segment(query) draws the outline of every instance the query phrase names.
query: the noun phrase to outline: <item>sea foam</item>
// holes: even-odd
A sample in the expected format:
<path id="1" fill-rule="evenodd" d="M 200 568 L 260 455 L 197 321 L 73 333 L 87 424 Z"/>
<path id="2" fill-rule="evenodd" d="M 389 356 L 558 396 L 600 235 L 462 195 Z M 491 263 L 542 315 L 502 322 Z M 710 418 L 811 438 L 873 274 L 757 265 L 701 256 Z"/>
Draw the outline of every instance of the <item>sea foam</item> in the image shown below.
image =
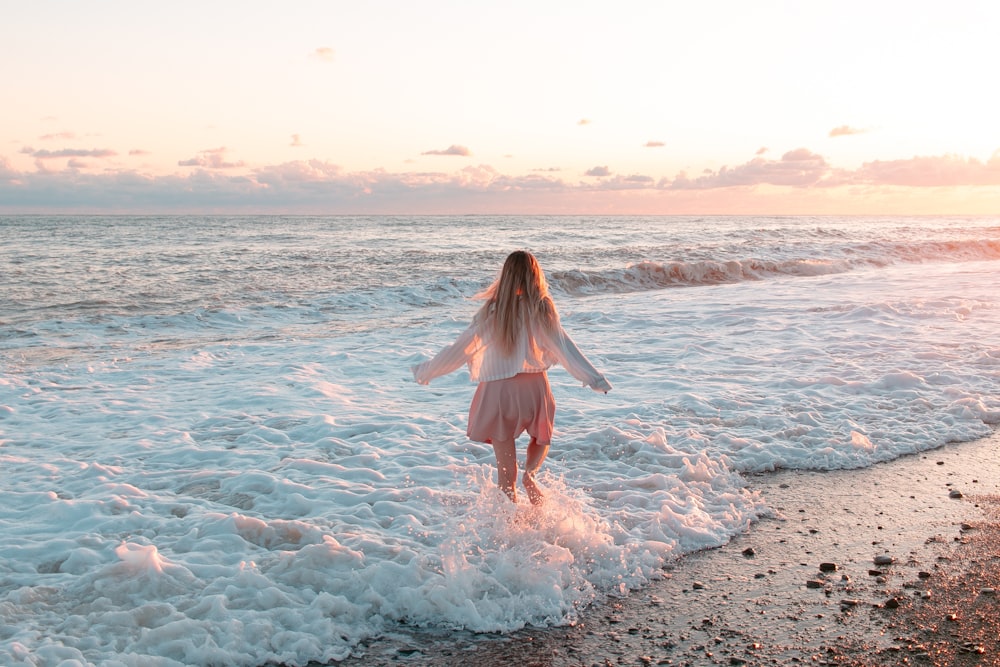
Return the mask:
<path id="1" fill-rule="evenodd" d="M 205 219 L 21 218 L 0 220 L 13 240 L 0 250 L 0 437 L 0 663 L 14 665 L 304 664 L 342 659 L 377 637 L 419 628 L 496 632 L 573 622 L 587 605 L 642 588 L 690 552 L 723 544 L 770 510 L 765 499 L 747 489 L 743 475 L 782 468 L 851 469 L 987 434 L 1000 420 L 1000 313 L 996 222 L 976 219 L 630 218 Z M 492 448 L 464 436 L 472 384 L 463 370 L 418 387 L 407 369 L 452 341 L 479 307 L 475 298 L 513 247 L 531 247 L 547 270 L 565 328 L 616 387 L 608 396 L 587 391 L 559 367 L 549 372 L 558 407 L 553 447 L 539 478 L 547 497 L 542 508 L 510 504 L 496 486 Z M 29 282 L 23 269 L 34 261 L 53 268 Z"/>

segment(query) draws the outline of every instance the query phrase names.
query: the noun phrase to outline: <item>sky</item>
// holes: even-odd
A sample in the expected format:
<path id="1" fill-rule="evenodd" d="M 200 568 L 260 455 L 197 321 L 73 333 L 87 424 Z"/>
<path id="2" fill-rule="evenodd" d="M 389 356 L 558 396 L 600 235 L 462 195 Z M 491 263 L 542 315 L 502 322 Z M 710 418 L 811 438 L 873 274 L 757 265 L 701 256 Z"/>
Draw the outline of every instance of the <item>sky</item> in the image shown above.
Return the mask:
<path id="1" fill-rule="evenodd" d="M 1000 3 L 993 0 L 754 0 L 571 0 L 336 0 L 284 2 L 181 0 L 171 2 L 0 0 L 0 213 L 620 214 L 1000 214 Z"/>

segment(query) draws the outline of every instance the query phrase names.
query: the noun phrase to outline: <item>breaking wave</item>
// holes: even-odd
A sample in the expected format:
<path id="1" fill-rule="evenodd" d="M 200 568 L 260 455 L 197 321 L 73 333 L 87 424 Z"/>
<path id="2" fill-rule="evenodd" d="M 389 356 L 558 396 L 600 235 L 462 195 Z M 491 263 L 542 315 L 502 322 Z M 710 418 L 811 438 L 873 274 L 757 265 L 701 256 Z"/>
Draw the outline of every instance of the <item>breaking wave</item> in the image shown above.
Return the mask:
<path id="1" fill-rule="evenodd" d="M 882 267 L 902 263 L 987 261 L 1000 259 L 1000 241 L 989 239 L 934 241 L 915 243 L 875 242 L 838 248 L 828 257 L 773 259 L 752 258 L 663 262 L 648 260 L 630 264 L 625 267 L 591 271 L 579 270 L 554 271 L 550 277 L 552 286 L 559 291 L 576 295 L 604 292 L 635 292 L 675 287 L 700 286 L 762 280 L 779 277 L 810 277 L 848 272 L 853 270 Z"/>

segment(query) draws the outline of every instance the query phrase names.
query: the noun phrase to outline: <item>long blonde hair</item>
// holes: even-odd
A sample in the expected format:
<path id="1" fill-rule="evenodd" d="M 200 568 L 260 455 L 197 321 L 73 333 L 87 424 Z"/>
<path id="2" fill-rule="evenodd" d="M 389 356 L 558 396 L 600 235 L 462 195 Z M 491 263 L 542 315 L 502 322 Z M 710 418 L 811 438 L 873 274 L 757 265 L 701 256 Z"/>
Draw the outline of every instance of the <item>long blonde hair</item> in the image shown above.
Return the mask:
<path id="1" fill-rule="evenodd" d="M 517 250 L 508 256 L 498 277 L 480 296 L 485 302 L 476 317 L 493 328 L 494 339 L 508 355 L 516 346 L 520 329 L 526 325 L 525 316 L 550 331 L 558 324 L 558 313 L 548 290 L 548 284 L 537 260 L 529 251 Z"/>

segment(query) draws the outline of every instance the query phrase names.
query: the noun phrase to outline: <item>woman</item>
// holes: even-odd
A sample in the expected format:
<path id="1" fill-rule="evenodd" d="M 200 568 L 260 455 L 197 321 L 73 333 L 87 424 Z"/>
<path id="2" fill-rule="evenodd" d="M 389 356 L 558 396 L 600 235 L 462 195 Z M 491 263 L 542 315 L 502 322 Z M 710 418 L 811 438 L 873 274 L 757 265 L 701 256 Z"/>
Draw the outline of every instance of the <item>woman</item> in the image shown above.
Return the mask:
<path id="1" fill-rule="evenodd" d="M 545 371 L 557 362 L 586 385 L 605 394 L 612 388 L 606 378 L 589 362 L 562 328 L 543 273 L 535 257 L 527 251 L 515 251 L 508 256 L 498 278 L 481 296 L 485 301 L 470 325 L 453 344 L 442 350 L 433 359 L 412 367 L 416 381 L 422 385 L 467 363 L 472 380 L 479 383 L 471 404 L 467 432 L 470 439 L 492 445 L 496 457 L 499 486 L 513 502 L 517 503 L 516 482 L 518 470 L 515 441 L 524 430 L 530 437 L 522 482 L 531 502 L 538 505 L 544 497 L 534 478 L 549 450 L 553 428 L 555 404 Z"/>

